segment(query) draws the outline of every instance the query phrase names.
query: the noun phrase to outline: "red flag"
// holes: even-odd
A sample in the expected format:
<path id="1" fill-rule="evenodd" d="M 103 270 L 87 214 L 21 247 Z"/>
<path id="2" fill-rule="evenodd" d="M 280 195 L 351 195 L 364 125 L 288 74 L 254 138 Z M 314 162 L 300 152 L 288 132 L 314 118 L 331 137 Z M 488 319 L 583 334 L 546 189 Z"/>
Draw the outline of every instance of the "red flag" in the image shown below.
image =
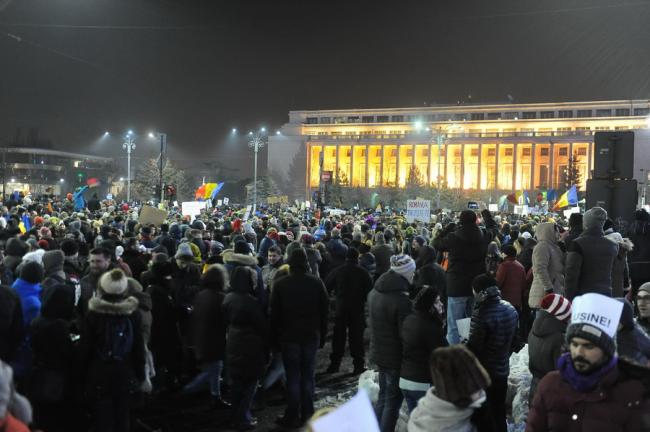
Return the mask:
<path id="1" fill-rule="evenodd" d="M 100 181 L 96 178 L 89 178 L 86 183 L 89 187 L 90 188 L 98 187 L 100 185 Z"/>

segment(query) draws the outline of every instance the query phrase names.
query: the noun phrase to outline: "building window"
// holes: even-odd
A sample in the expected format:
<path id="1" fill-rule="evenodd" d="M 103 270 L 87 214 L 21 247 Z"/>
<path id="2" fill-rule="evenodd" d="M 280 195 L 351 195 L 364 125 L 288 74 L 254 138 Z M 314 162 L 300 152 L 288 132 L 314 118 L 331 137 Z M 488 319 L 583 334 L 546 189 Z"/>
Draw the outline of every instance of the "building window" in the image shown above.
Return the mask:
<path id="1" fill-rule="evenodd" d="M 331 122 L 331 117 L 320 117 L 319 122 L 321 124 L 330 124 Z"/>
<path id="2" fill-rule="evenodd" d="M 470 116 L 471 120 L 475 121 L 484 120 L 485 116 L 485 114 L 483 113 L 471 113 Z"/>
<path id="3" fill-rule="evenodd" d="M 525 119 L 536 119 L 537 117 L 537 112 L 523 112 L 522 114 L 522 118 Z"/>
<path id="4" fill-rule="evenodd" d="M 580 156 L 586 156 L 587 154 L 587 148 L 585 147 L 581 147 L 577 149 L 577 155 Z"/>
<path id="5" fill-rule="evenodd" d="M 548 119 L 556 117 L 555 116 L 555 112 L 553 111 L 543 111 L 541 112 L 540 113 L 540 118 L 544 119 Z"/>
<path id="6" fill-rule="evenodd" d="M 650 108 L 635 108 L 634 111 L 634 115 L 637 116 L 646 116 L 650 114 Z"/>
<path id="7" fill-rule="evenodd" d="M 596 112 L 596 117 L 610 117 L 611 115 L 611 109 L 597 109 Z"/>
<path id="8" fill-rule="evenodd" d="M 492 113 L 487 113 L 487 119 L 490 120 L 500 120 L 501 118 L 501 114 L 499 111 L 498 113 L 494 112 Z"/>
<path id="9" fill-rule="evenodd" d="M 522 156 L 531 156 L 531 148 L 529 147 L 527 147 L 522 149 Z"/>
<path id="10" fill-rule="evenodd" d="M 630 114 L 630 109 L 626 108 L 622 108 L 621 110 L 620 108 L 615 110 L 615 115 L 618 116 L 629 116 Z"/>
<path id="11" fill-rule="evenodd" d="M 592 117 L 593 111 L 591 110 L 578 110 L 577 113 L 577 117 L 581 118 L 588 117 Z"/>
<path id="12" fill-rule="evenodd" d="M 334 124 L 340 124 L 345 123 L 345 118 L 343 117 L 334 117 Z"/>
<path id="13" fill-rule="evenodd" d="M 316 117 L 307 117 L 306 119 L 306 123 L 309 124 L 318 124 L 318 118 Z"/>
<path id="14" fill-rule="evenodd" d="M 359 123 L 359 119 L 361 119 L 357 116 L 348 116 L 347 118 L 347 122 L 350 123 Z"/>
<path id="15" fill-rule="evenodd" d="M 540 148 L 540 156 L 549 156 L 549 148 Z"/>
<path id="16" fill-rule="evenodd" d="M 426 116 L 426 117 L 428 121 L 435 121 L 437 118 L 436 114 L 430 114 Z"/>
<path id="17" fill-rule="evenodd" d="M 413 155 L 413 150 L 410 148 L 406 150 L 406 155 L 407 157 L 411 157 L 412 159 Z"/>
<path id="18" fill-rule="evenodd" d="M 380 123 L 385 122 L 389 122 L 389 116 L 377 116 L 377 122 Z"/>
<path id="19" fill-rule="evenodd" d="M 562 110 L 558 111 L 558 117 L 561 118 L 572 118 L 573 116 L 573 111 L 571 110 Z"/>
<path id="20" fill-rule="evenodd" d="M 397 149 L 391 149 L 391 157 L 397 157 Z"/>
<path id="21" fill-rule="evenodd" d="M 454 157 L 461 157 L 461 150 L 459 149 L 454 149 Z"/>
<path id="22" fill-rule="evenodd" d="M 400 115 L 393 115 L 391 118 L 391 122 L 404 122 L 404 116 Z"/>
<path id="23" fill-rule="evenodd" d="M 440 115 L 439 113 L 437 117 L 439 121 L 447 121 L 452 119 L 452 118 L 451 114 L 449 114 L 441 113 Z"/>
<path id="24" fill-rule="evenodd" d="M 506 119 L 518 119 L 519 115 L 519 113 L 517 112 L 507 112 L 503 114 L 503 118 Z"/>
<path id="25" fill-rule="evenodd" d="M 505 148 L 504 151 L 504 156 L 513 156 L 513 148 Z"/>
<path id="26" fill-rule="evenodd" d="M 496 148 L 489 148 L 487 151 L 487 156 L 492 157 L 496 156 Z"/>
<path id="27" fill-rule="evenodd" d="M 470 151 L 470 156 L 473 157 L 478 157 L 479 155 L 479 149 L 477 148 L 471 148 Z"/>
<path id="28" fill-rule="evenodd" d="M 568 156 L 568 148 L 566 147 L 562 147 L 558 149 L 558 155 L 561 156 Z"/>
<path id="29" fill-rule="evenodd" d="M 461 113 L 459 114 L 454 114 L 453 116 L 453 120 L 458 121 L 465 121 L 467 117 L 467 114 Z"/>
<path id="30" fill-rule="evenodd" d="M 374 116 L 363 116 L 362 119 L 362 123 L 373 123 L 374 121 Z"/>

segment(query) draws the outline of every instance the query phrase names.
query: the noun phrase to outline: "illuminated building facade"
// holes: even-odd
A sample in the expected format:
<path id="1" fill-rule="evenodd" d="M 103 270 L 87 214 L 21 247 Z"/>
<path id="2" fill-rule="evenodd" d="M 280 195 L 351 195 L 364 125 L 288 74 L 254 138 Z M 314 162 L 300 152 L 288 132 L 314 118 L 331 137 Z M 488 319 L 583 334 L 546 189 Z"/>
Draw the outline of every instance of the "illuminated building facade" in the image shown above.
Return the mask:
<path id="1" fill-rule="evenodd" d="M 307 193 L 319 188 L 322 171 L 331 171 L 341 184 L 356 187 L 404 187 L 411 176 L 417 176 L 421 183 L 437 186 L 438 182 L 452 188 L 504 191 L 563 188 L 571 154 L 579 171 L 583 190 L 593 167 L 594 133 L 598 131 L 619 130 L 634 130 L 637 137 L 635 147 L 647 147 L 639 140 L 648 129 L 649 100 L 483 105 L 436 106 L 415 108 L 294 111 L 289 112 L 289 122 L 282 127 L 280 136 L 269 137 L 268 170 L 284 174 L 292 160 L 301 160 L 300 154 L 304 154 L 305 188 Z"/>

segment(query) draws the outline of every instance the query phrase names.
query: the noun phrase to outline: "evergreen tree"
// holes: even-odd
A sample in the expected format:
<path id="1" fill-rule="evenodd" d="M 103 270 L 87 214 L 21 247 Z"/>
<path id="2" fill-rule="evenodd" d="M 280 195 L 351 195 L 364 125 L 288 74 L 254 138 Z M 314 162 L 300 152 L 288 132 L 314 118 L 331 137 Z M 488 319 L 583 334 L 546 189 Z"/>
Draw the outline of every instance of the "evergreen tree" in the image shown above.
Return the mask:
<path id="1" fill-rule="evenodd" d="M 136 174 L 132 182 L 132 197 L 142 201 L 157 200 L 159 192 L 158 190 L 159 182 L 159 158 L 146 159 L 143 164 L 138 167 Z M 176 188 L 178 201 L 189 200 L 194 200 L 194 191 L 187 179 L 185 172 L 176 168 L 168 158 L 164 163 L 163 168 L 163 187 L 166 185 L 172 185 Z"/>
<path id="2" fill-rule="evenodd" d="M 581 177 L 580 172 L 578 168 L 579 161 L 579 157 L 575 151 L 573 154 L 569 156 L 568 163 L 566 170 L 565 181 L 565 190 L 571 189 L 571 186 L 575 185 L 578 190 L 581 182 Z"/>

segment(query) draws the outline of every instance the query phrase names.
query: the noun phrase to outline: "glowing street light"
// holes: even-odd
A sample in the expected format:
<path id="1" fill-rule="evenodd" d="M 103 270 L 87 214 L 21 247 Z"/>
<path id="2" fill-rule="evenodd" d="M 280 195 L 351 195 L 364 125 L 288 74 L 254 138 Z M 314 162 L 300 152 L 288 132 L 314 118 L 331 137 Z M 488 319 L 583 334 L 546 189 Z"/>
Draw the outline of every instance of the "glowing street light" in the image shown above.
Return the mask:
<path id="1" fill-rule="evenodd" d="M 233 134 L 237 133 L 237 128 L 232 128 L 231 133 Z"/>
<path id="2" fill-rule="evenodd" d="M 276 132 L 277 137 L 278 136 L 282 134 L 281 133 L 278 129 Z"/>
<path id="3" fill-rule="evenodd" d="M 131 176 L 131 154 L 133 150 L 134 150 L 136 146 L 133 138 L 133 134 L 132 130 L 129 130 L 126 135 L 125 140 L 123 144 L 123 149 L 125 149 L 127 153 L 127 202 L 131 203 L 130 202 Z"/>

